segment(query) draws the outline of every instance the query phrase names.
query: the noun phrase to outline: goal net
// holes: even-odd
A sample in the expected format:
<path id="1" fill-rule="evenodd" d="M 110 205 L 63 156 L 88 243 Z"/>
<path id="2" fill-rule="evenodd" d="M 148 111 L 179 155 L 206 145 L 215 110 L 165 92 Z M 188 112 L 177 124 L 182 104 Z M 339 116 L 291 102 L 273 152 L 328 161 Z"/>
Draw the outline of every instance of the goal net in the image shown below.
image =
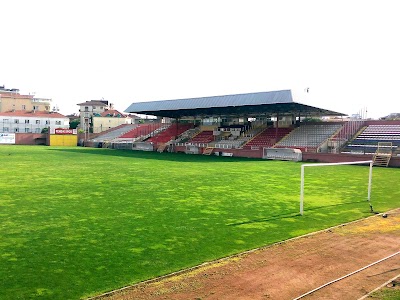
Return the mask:
<path id="1" fill-rule="evenodd" d="M 374 161 L 371 160 L 367 161 L 360 161 L 350 162 L 328 163 L 324 163 L 302 164 L 301 167 L 301 176 L 300 197 L 300 214 L 303 215 L 304 213 L 304 190 L 305 176 L 304 178 L 305 172 L 305 168 L 316 167 L 326 167 L 330 166 L 347 165 L 353 165 L 357 164 L 362 165 L 369 164 L 368 188 L 367 197 L 367 201 L 370 202 L 371 195 L 372 177 L 372 170 L 373 162 Z"/>

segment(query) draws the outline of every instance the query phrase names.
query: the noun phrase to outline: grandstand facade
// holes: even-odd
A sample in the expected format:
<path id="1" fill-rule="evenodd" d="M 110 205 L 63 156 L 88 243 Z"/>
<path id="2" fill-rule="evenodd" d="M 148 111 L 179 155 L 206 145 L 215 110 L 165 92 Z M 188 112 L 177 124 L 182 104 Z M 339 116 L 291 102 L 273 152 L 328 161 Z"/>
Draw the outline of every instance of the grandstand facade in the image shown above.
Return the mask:
<path id="1" fill-rule="evenodd" d="M 294 102 L 290 90 L 209 97 L 134 103 L 125 111 L 132 113 L 156 116 L 157 120 L 142 124 L 120 126 L 117 130 L 100 135 L 88 142 L 93 146 L 135 150 L 181 152 L 193 154 L 252 157 L 257 158 L 299 160 L 299 152 L 302 160 L 328 162 L 375 159 L 378 150 L 391 154 L 385 166 L 400 166 L 400 121 L 369 121 L 358 119 L 341 119 L 345 114 Z M 303 122 L 305 120 L 325 116 L 338 116 L 334 122 Z"/>

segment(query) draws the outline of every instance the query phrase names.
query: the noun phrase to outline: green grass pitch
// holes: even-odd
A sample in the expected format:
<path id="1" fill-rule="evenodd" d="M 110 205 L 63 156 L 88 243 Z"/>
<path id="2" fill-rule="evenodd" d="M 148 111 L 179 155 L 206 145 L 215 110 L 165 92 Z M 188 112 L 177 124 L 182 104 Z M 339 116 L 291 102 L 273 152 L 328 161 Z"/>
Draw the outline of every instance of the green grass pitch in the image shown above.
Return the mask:
<path id="1" fill-rule="evenodd" d="M 343 166 L 306 169 L 305 202 L 305 215 L 299 217 L 300 163 L 224 157 L 146 152 L 136 152 L 87 148 L 57 148 L 37 146 L 0 146 L 0 299 L 80 299 L 219 258 L 371 215 L 367 199 L 368 166 Z M 371 200 L 375 210 L 384 211 L 400 206 L 400 169 L 374 168 Z"/>

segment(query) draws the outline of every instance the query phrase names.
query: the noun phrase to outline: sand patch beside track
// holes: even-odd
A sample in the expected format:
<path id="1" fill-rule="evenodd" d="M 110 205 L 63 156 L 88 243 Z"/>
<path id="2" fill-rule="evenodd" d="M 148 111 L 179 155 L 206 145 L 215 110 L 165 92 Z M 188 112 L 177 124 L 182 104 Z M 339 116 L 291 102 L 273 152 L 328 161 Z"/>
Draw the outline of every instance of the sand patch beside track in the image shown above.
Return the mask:
<path id="1" fill-rule="evenodd" d="M 334 280 L 392 254 L 400 250 L 400 209 L 388 212 L 388 219 L 378 215 L 369 218 L 275 245 L 211 263 L 161 279 L 138 284 L 110 294 L 97 297 L 97 299 L 133 299 L 137 300 L 162 299 L 195 299 L 199 300 L 222 299 L 292 299 L 328 282 Z M 396 256 L 308 296 L 303 299 L 357 299 L 361 297 L 400 273 L 400 254 Z"/>

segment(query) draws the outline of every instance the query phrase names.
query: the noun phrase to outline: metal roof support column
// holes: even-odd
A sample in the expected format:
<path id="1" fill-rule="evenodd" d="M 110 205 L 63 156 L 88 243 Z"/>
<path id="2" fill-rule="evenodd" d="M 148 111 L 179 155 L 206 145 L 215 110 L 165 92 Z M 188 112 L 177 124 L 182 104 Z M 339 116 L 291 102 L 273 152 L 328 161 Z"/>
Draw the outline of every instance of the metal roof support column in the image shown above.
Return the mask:
<path id="1" fill-rule="evenodd" d="M 178 134 L 178 128 L 179 118 L 174 119 L 176 120 L 175 134 L 174 139 L 175 140 L 177 138 Z"/>
<path id="2" fill-rule="evenodd" d="M 275 132 L 275 142 L 276 142 L 278 137 L 279 123 L 279 113 L 276 113 L 277 120 Z"/>
<path id="3" fill-rule="evenodd" d="M 300 124 L 301 118 L 301 113 L 299 110 L 298 115 L 298 122 L 296 122 L 296 126 L 297 128 Z"/>

